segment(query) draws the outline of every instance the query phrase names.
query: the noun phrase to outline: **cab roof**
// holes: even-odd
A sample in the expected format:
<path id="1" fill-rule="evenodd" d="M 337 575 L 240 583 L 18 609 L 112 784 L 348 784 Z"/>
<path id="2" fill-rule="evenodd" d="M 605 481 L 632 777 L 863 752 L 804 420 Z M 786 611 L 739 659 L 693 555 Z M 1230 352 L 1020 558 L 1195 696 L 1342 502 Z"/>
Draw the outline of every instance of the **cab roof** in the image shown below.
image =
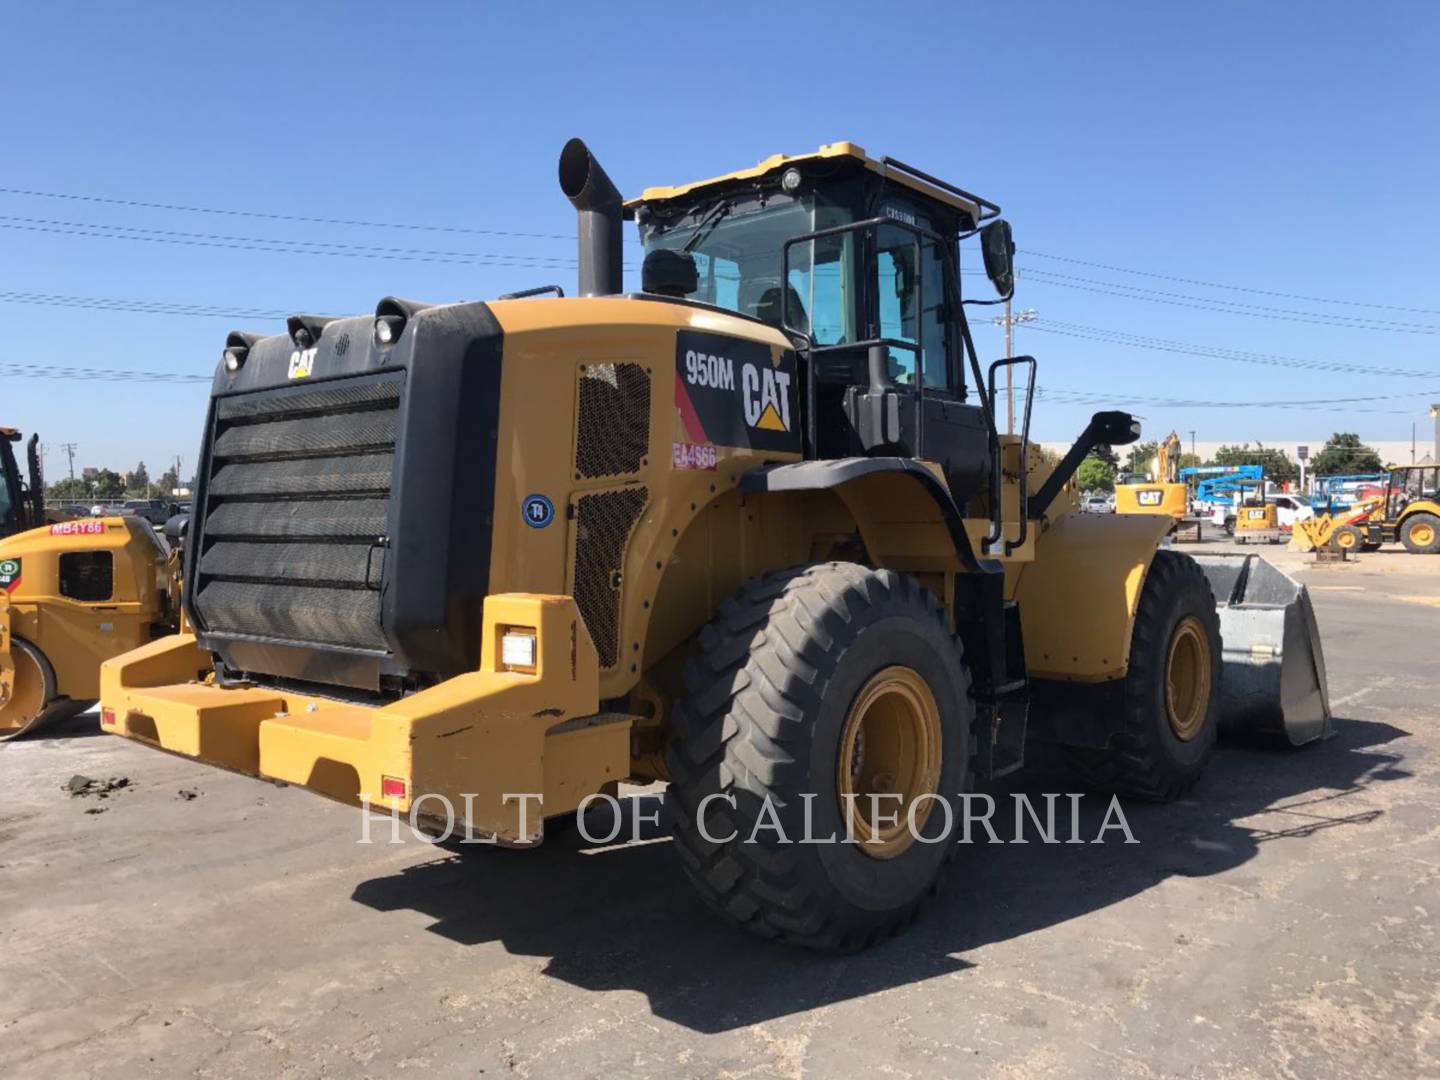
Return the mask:
<path id="1" fill-rule="evenodd" d="M 647 187 L 638 198 L 625 202 L 626 210 L 632 212 L 638 205 L 687 197 L 700 190 L 729 183 L 756 179 L 780 171 L 789 166 L 824 160 L 852 159 L 885 178 L 916 191 L 925 197 L 967 213 L 976 224 L 1001 212 L 997 205 L 889 157 L 873 158 L 860 146 L 847 140 L 820 146 L 816 151 L 795 155 L 773 154 L 752 167 L 710 178 L 676 186 Z"/>

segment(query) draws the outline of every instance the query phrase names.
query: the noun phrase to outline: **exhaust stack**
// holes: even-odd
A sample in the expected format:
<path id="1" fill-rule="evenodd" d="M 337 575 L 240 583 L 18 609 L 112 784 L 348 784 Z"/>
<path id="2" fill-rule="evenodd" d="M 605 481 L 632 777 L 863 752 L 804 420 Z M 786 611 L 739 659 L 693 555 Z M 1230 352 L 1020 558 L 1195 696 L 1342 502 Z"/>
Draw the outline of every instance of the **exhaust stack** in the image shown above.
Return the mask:
<path id="1" fill-rule="evenodd" d="M 558 173 L 561 189 L 578 212 L 579 293 L 584 296 L 614 295 L 622 291 L 622 251 L 623 237 L 622 198 L 613 183 L 583 141 L 577 137 L 566 142 L 560 157 Z"/>

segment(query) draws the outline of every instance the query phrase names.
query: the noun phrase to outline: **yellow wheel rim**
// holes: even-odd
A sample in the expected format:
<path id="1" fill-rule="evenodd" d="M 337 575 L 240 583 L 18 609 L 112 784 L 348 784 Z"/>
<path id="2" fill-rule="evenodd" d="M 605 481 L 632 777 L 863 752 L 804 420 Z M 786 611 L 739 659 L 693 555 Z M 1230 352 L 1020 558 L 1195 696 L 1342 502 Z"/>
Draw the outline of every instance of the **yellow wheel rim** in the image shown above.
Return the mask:
<path id="1" fill-rule="evenodd" d="M 12 642 L 10 656 L 15 669 L 8 696 L 4 696 L 4 690 L 0 687 L 0 740 L 14 736 L 27 729 L 43 710 L 45 690 L 43 673 L 34 654 Z"/>
<path id="2" fill-rule="evenodd" d="M 1338 533 L 1336 537 L 1336 543 L 1339 548 L 1347 550 L 1352 549 L 1356 546 L 1357 542 L 1356 534 L 1347 531 Z"/>
<path id="3" fill-rule="evenodd" d="M 1427 522 L 1423 522 L 1411 527 L 1410 536 L 1413 542 L 1420 546 L 1428 546 L 1435 540 L 1435 529 Z"/>
<path id="4" fill-rule="evenodd" d="M 892 666 L 879 671 L 866 682 L 852 703 L 841 734 L 837 779 L 840 811 L 863 852 L 876 859 L 892 859 L 907 850 L 914 841 L 908 817 L 917 800 L 937 793 L 942 759 L 941 718 L 933 693 L 920 674 L 905 666 Z M 923 828 L 935 801 L 927 798 L 914 811 L 916 832 Z"/>
<path id="5" fill-rule="evenodd" d="M 1180 622 L 1172 636 L 1167 660 L 1165 682 L 1167 714 L 1172 731 L 1179 740 L 1188 741 L 1194 738 L 1203 727 L 1211 695 L 1211 646 L 1203 626 L 1195 616 L 1189 616 Z"/>

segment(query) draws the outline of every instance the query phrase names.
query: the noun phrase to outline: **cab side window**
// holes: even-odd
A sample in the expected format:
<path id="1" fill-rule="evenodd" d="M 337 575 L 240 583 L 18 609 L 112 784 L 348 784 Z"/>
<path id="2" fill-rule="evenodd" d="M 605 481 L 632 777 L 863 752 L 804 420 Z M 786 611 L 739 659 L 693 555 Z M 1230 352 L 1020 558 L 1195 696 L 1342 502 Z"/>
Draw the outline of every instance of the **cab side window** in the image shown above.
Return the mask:
<path id="1" fill-rule="evenodd" d="M 82 602 L 109 601 L 113 595 L 113 555 L 110 551 L 65 553 L 59 556 L 59 591 L 62 596 Z"/>
<path id="2" fill-rule="evenodd" d="M 956 382 L 950 369 L 951 335 L 948 271 L 943 254 L 933 242 L 926 242 L 921 249 L 922 301 L 924 310 L 920 314 L 923 355 L 923 378 L 926 389 L 955 390 Z"/>

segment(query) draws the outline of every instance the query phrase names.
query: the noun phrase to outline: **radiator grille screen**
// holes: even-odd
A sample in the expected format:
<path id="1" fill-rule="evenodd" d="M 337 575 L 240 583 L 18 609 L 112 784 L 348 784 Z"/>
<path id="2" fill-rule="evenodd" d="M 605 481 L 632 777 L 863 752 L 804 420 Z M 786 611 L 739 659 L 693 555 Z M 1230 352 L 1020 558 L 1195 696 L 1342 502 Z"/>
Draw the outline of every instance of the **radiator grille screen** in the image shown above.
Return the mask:
<path id="1" fill-rule="evenodd" d="M 581 496 L 577 501 L 574 582 L 574 598 L 596 647 L 600 664 L 604 668 L 614 667 L 618 660 L 621 575 L 628 538 L 646 504 L 648 490 L 639 486 Z"/>
<path id="2" fill-rule="evenodd" d="M 579 374 L 576 453 L 576 477 L 585 479 L 632 474 L 640 470 L 648 452 L 650 432 L 650 402 L 651 380 L 649 372 L 641 365 L 628 363 L 586 365 Z"/>
<path id="3" fill-rule="evenodd" d="M 287 388 L 223 399 L 217 404 L 195 594 L 195 607 L 208 631 L 371 649 L 387 647 L 381 626 L 380 591 L 402 382 L 391 378 L 352 380 L 295 393 Z"/>

